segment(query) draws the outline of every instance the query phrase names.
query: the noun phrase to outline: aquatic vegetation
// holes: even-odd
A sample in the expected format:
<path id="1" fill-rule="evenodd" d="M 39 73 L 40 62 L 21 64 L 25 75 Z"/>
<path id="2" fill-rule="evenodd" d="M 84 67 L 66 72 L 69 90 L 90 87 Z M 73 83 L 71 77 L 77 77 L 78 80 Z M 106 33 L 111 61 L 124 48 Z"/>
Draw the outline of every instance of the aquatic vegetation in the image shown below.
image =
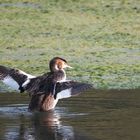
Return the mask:
<path id="1" fill-rule="evenodd" d="M 139 75 L 140 67 L 140 18 L 139 20 L 140 9 L 138 5 L 140 4 L 138 0 L 122 0 L 116 1 L 106 0 L 101 1 L 85 0 L 87 1 L 79 0 L 47 0 L 49 1 L 41 0 L 27 0 L 29 1 L 21 0 L 20 2 L 16 0 L 1 0 L 0 5 L 0 49 L 1 65 L 6 65 L 16 67 L 37 75 L 42 73 L 48 70 L 48 63 L 51 58 L 55 56 L 60 56 L 65 58 L 73 65 L 74 69 L 67 72 L 70 78 L 75 80 L 86 81 L 94 83 L 97 88 L 140 88 L 140 73 Z"/>

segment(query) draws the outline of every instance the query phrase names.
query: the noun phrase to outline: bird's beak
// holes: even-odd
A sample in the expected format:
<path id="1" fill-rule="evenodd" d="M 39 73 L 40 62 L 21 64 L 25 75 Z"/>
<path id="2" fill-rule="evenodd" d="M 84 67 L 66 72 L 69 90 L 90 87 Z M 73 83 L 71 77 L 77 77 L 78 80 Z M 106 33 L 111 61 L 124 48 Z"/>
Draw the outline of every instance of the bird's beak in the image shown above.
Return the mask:
<path id="1" fill-rule="evenodd" d="M 66 65 L 66 68 L 69 68 L 71 69 L 74 68 L 68 65 Z"/>

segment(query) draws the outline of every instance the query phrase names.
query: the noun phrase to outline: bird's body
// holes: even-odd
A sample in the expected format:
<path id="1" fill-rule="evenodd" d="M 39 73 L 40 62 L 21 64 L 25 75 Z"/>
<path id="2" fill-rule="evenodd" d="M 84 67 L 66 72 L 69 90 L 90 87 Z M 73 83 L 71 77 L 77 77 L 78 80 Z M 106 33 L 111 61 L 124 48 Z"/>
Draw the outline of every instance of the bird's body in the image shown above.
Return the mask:
<path id="1" fill-rule="evenodd" d="M 43 111 L 47 111 L 53 109 L 56 105 L 59 99 L 66 98 L 73 96 L 79 93 L 92 87 L 90 84 L 81 83 L 72 81 L 67 81 L 66 78 L 66 74 L 64 70 L 64 68 L 69 67 L 71 67 L 67 65 L 67 61 L 59 57 L 54 57 L 50 62 L 50 72 L 44 74 L 40 76 L 33 76 L 22 71 L 17 69 L 8 68 L 4 66 L 0 66 L 0 80 L 4 83 L 10 86 L 16 90 L 20 90 L 18 91 L 23 92 L 25 91 L 28 92 L 31 98 L 29 105 L 29 109 L 32 111 L 34 110 Z"/>

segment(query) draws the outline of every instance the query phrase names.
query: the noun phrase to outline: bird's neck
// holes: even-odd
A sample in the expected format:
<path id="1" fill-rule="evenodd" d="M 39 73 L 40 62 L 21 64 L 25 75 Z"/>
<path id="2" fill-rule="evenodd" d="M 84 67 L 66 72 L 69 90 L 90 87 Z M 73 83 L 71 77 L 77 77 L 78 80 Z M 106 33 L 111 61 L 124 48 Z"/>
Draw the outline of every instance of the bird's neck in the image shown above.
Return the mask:
<path id="1" fill-rule="evenodd" d="M 64 82 L 66 79 L 66 74 L 64 70 L 65 69 L 60 69 L 56 71 L 54 71 L 54 75 L 56 75 L 57 79 L 59 76 L 60 79 L 56 82 Z"/>

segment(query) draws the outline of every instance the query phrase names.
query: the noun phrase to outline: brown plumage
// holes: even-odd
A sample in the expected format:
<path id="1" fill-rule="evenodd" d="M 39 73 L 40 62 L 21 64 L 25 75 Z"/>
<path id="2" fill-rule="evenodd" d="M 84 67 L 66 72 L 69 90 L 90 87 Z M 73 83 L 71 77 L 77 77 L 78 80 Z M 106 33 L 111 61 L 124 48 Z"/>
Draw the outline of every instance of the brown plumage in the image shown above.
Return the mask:
<path id="1" fill-rule="evenodd" d="M 74 96 L 90 88 L 92 88 L 92 85 L 78 82 L 71 81 L 67 81 L 66 79 L 66 75 L 64 69 L 68 67 L 68 68 L 72 68 L 66 63 L 68 62 L 64 59 L 59 57 L 56 57 L 51 60 L 49 64 L 50 70 L 51 71 L 40 76 L 33 76 L 22 71 L 21 70 L 8 68 L 4 66 L 0 66 L 0 79 L 1 81 L 17 90 L 20 90 L 20 92 L 24 92 L 24 91 L 28 92 L 31 98 L 29 105 L 29 110 L 33 111 L 34 110 L 43 111 L 47 111 L 53 109 L 57 103 L 59 99 L 67 98 L 73 96 Z"/>

